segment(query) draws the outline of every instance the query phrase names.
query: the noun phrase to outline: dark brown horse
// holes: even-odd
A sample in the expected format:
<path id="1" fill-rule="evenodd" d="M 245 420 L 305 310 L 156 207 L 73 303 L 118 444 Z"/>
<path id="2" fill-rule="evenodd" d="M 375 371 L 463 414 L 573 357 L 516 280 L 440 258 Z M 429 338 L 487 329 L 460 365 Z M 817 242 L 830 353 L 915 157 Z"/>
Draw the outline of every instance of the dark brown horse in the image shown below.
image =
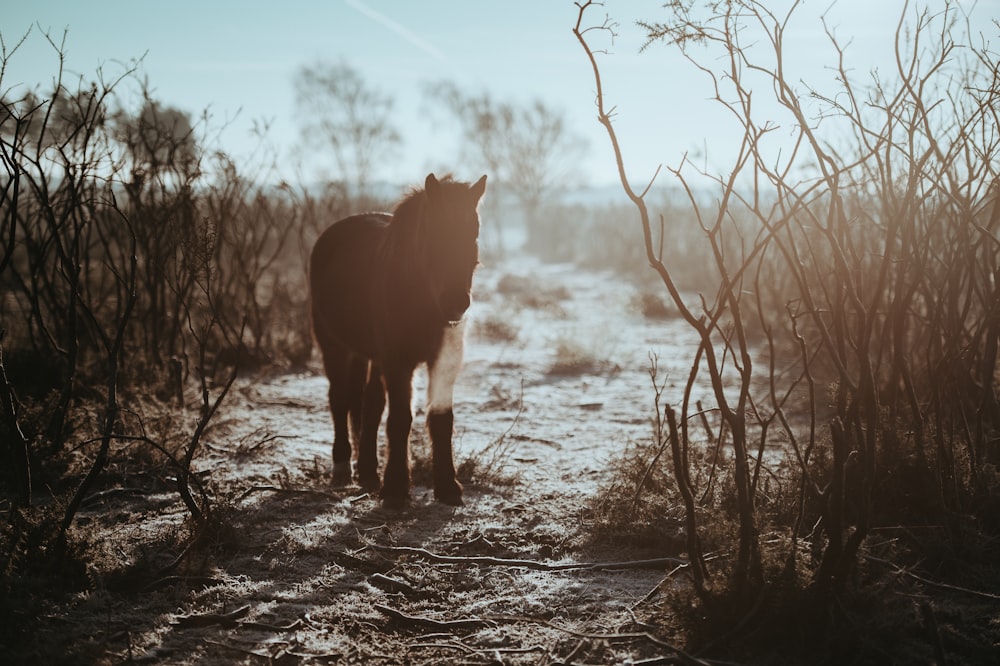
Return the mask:
<path id="1" fill-rule="evenodd" d="M 351 480 L 352 433 L 357 451 L 356 479 L 371 492 L 379 488 L 377 433 L 387 399 L 389 409 L 387 425 L 388 451 L 380 497 L 386 505 L 401 506 L 409 500 L 410 477 L 408 443 L 412 419 L 411 405 L 412 375 L 419 364 L 428 364 L 427 428 L 432 444 L 434 492 L 437 500 L 454 505 L 462 504 L 462 488 L 456 477 L 452 453 L 453 412 L 452 405 L 453 386 L 461 366 L 463 347 L 463 317 L 469 306 L 473 273 L 478 262 L 478 203 L 486 188 L 486 175 L 472 185 L 429 174 L 424 189 L 411 192 L 391 214 L 375 213 L 357 215 L 338 221 L 319 236 L 310 259 L 311 316 L 314 335 L 320 347 L 329 384 L 329 403 L 334 425 L 333 462 L 334 484 L 344 485 Z"/>

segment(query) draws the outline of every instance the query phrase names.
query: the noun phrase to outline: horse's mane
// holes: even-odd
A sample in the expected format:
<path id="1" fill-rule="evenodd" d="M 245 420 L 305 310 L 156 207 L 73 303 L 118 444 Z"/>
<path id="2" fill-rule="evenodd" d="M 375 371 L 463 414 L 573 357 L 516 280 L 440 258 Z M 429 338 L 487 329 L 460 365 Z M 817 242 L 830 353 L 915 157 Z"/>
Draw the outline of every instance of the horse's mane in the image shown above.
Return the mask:
<path id="1" fill-rule="evenodd" d="M 393 212 L 393 220 L 405 223 L 418 222 L 422 217 L 422 209 L 425 199 L 425 189 L 422 187 L 412 187 L 404 197 L 396 206 Z M 452 187 L 456 185 L 467 186 L 467 184 L 456 180 L 450 173 L 438 179 L 441 186 L 445 188 Z"/>

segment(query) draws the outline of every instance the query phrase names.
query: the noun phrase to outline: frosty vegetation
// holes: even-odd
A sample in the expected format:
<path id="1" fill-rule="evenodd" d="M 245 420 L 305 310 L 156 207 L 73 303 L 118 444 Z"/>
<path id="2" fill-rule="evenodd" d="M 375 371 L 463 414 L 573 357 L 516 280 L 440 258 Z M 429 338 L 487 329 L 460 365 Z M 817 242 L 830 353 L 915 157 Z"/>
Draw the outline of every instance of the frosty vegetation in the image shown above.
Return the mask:
<path id="1" fill-rule="evenodd" d="M 634 404 L 653 423 L 648 439 L 625 450 L 589 501 L 587 538 L 637 545 L 655 525 L 671 525 L 673 550 L 658 555 L 684 558 L 653 592 L 665 600 L 632 631 L 504 653 L 503 663 L 537 663 L 539 651 L 570 664 L 586 640 L 593 659 L 623 659 L 622 636 L 642 633 L 654 663 L 762 662 L 784 652 L 809 663 L 884 662 L 892 646 L 859 642 L 853 629 L 870 617 L 892 617 L 886 640 L 919 634 L 921 646 L 900 659 L 986 661 L 997 643 L 1000 417 L 996 383 L 1000 314 L 1000 58 L 986 35 L 974 33 L 954 2 L 932 11 L 906 7 L 893 36 L 898 70 L 879 79 L 857 74 L 849 47 L 830 31 L 838 89 L 823 91 L 784 76 L 784 35 L 796 13 L 773 14 L 764 2 L 670 3 L 649 18 L 647 56 L 676 48 L 715 85 L 717 99 L 744 134 L 730 170 L 706 174 L 684 156 L 665 166 L 656 189 L 634 190 L 626 146 L 617 141 L 611 100 L 601 95 L 601 44 L 616 28 L 596 2 L 577 2 L 581 66 L 593 67 L 600 121 L 615 151 L 629 206 L 580 204 L 550 194 L 566 190 L 579 141 L 542 102 L 521 108 L 434 82 L 427 91 L 467 140 L 469 173 L 487 172 L 515 208 L 541 260 L 572 262 L 581 270 L 613 269 L 641 286 L 636 307 L 657 321 L 683 321 L 697 340 L 680 393 L 667 392 L 657 358 L 651 358 L 649 392 Z M 324 188 L 279 180 L 265 131 L 253 159 L 238 162 L 215 145 L 215 119 L 193 117 L 152 97 L 140 64 L 73 82 L 62 73 L 64 46 L 49 34 L 52 48 L 56 85 L 0 101 L 0 652 L 15 663 L 46 655 L 17 651 L 49 600 L 94 591 L 113 543 L 78 517 L 97 498 L 156 490 L 182 505 L 185 520 L 167 560 L 121 573 L 130 591 L 149 585 L 190 585 L 233 549 L 234 492 L 198 465 L 207 430 L 221 419 L 238 378 L 315 370 L 306 304 L 305 256 L 326 224 L 361 209 L 388 208 L 392 200 L 374 188 L 378 164 L 398 146 L 391 101 L 343 64 L 303 67 L 295 88 L 310 136 L 326 136 L 339 173 Z M 567 338 L 557 340 L 553 373 L 612 373 L 607 360 Z M 493 286 L 536 310 L 556 308 L 568 295 L 501 278 Z M 970 637 L 948 627 L 965 604 L 992 607 Z M 479 333 L 496 341 L 516 340 L 518 324 L 506 315 L 479 322 Z M 488 483 L 507 488 L 495 450 L 468 461 Z M 131 650 L 78 639 L 76 656 L 131 660 Z M 806 101 L 841 128 L 833 142 L 817 135 Z M 777 126 L 794 131 L 794 149 L 775 155 L 768 141 Z M 500 262 L 505 240 L 484 223 L 484 254 Z M 773 94 L 783 117 L 760 117 L 750 99 Z M 19 45 L 3 35 L 0 94 L 15 84 L 2 76 Z M 494 428 L 503 456 L 510 456 L 510 423 Z M 237 447 L 241 456 L 273 439 L 264 434 Z M 468 658 L 494 664 L 491 650 L 475 648 Z M 312 493 L 324 494 L 329 479 L 316 471 Z M 694 398 L 694 386 L 709 386 L 712 403 Z M 338 550 L 344 568 L 369 566 Z M 396 623 L 410 624 L 414 616 L 387 608 Z M 356 113 L 363 100 L 374 101 L 378 114 Z M 483 627 L 439 622 L 441 632 Z"/>

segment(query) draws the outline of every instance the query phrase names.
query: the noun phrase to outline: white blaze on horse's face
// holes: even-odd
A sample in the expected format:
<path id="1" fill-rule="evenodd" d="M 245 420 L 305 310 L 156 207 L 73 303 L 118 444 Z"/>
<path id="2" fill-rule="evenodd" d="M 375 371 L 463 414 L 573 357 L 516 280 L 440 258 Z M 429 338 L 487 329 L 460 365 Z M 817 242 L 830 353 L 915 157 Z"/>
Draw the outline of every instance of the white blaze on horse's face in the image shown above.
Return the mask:
<path id="1" fill-rule="evenodd" d="M 425 187 L 428 208 L 425 234 L 427 264 L 426 268 L 433 297 L 444 322 L 453 324 L 461 320 L 471 303 L 472 276 L 478 263 L 478 244 L 479 222 L 477 206 L 485 190 L 486 175 L 472 186 L 448 181 L 440 182 L 431 174 L 426 178 Z"/>

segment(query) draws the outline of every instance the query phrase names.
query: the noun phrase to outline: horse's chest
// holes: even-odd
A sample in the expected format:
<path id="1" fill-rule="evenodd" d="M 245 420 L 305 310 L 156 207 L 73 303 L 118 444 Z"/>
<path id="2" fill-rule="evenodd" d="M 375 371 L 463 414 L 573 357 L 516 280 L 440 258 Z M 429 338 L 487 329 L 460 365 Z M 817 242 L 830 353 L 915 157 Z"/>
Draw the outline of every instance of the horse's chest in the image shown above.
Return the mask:
<path id="1" fill-rule="evenodd" d="M 442 343 L 443 335 L 443 328 L 418 319 L 388 321 L 383 328 L 384 338 L 384 351 L 386 356 L 400 358 L 414 364 L 431 361 L 435 358 Z"/>

